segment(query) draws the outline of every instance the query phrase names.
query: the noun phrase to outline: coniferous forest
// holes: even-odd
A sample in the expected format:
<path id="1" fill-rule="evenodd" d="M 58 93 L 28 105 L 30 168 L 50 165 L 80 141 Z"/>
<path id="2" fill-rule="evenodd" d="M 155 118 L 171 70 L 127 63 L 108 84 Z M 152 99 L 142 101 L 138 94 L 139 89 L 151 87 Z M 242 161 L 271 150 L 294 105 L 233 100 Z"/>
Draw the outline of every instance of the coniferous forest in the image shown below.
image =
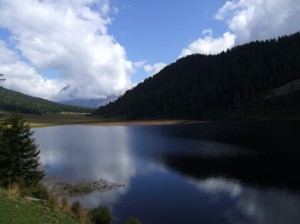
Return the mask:
<path id="1" fill-rule="evenodd" d="M 50 113 L 71 112 L 86 113 L 90 113 L 94 111 L 94 109 L 90 108 L 81 107 L 61 104 L 40 98 L 34 97 L 27 95 L 11 90 L 9 90 L 0 86 L 0 110 L 9 111 L 18 111 L 27 114 L 39 114 Z"/>
<path id="2" fill-rule="evenodd" d="M 261 117 L 300 117 L 300 89 L 297 81 L 300 77 L 300 32 L 292 35 L 269 40 L 252 42 L 244 45 L 235 47 L 217 55 L 193 55 L 182 58 L 166 67 L 157 74 L 148 78 L 115 101 L 98 108 L 96 114 L 105 117 L 116 117 L 126 119 L 170 118 L 189 119 L 215 119 Z M 286 85 L 285 90 L 286 94 L 277 94 L 276 89 Z"/>

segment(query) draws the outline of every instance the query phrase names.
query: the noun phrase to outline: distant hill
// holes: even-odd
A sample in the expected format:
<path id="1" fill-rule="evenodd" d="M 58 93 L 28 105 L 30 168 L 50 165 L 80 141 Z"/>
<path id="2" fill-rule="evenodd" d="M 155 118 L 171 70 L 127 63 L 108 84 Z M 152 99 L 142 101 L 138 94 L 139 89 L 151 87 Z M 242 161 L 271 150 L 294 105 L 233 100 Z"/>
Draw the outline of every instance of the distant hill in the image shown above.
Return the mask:
<path id="1" fill-rule="evenodd" d="M 23 113 L 34 114 L 52 113 L 67 112 L 71 112 L 90 113 L 94 111 L 94 109 L 89 108 L 66 105 L 57 103 L 47 100 L 40 98 L 34 97 L 27 95 L 11 90 L 4 88 L 0 86 L 0 110 L 9 111 L 18 111 Z"/>
<path id="2" fill-rule="evenodd" d="M 106 117 L 117 117 L 127 119 L 170 118 L 193 119 L 217 119 L 257 117 L 279 117 L 300 118 L 300 95 L 298 78 L 300 80 L 300 32 L 292 35 L 264 41 L 257 41 L 233 48 L 217 55 L 201 55 L 197 54 L 185 57 L 166 67 L 157 74 L 147 79 L 126 93 L 114 102 L 98 108 L 96 114 Z"/>
<path id="3" fill-rule="evenodd" d="M 97 108 L 100 106 L 104 105 L 111 101 L 113 101 L 117 98 L 115 97 L 108 97 L 104 99 L 76 99 L 64 101 L 60 101 L 57 103 L 60 103 L 68 105 L 78 106 L 92 108 L 96 109 Z"/>

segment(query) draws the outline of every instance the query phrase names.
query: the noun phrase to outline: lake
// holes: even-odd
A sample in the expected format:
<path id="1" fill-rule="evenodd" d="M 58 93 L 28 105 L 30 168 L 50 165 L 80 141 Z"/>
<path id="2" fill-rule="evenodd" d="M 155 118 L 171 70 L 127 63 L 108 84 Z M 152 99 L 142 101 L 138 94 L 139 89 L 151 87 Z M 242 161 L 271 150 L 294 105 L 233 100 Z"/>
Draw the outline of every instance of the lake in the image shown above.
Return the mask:
<path id="1" fill-rule="evenodd" d="M 300 121 L 276 121 L 270 120 L 250 121 L 231 121 L 209 122 L 193 124 L 165 126 L 116 126 L 112 127 L 79 125 L 50 127 L 33 129 L 35 132 L 34 136 L 41 152 L 41 162 L 48 176 L 60 176 L 70 180 L 89 179 L 103 179 L 126 186 L 107 192 L 98 192 L 83 196 L 70 198 L 71 201 L 79 200 L 86 208 L 93 208 L 100 205 L 109 207 L 113 218 L 112 223 L 123 223 L 129 216 L 133 216 L 141 220 L 144 224 L 153 223 L 257 223 L 271 224 L 282 223 L 296 224 L 300 223 L 300 182 L 299 178 L 300 158 Z"/>

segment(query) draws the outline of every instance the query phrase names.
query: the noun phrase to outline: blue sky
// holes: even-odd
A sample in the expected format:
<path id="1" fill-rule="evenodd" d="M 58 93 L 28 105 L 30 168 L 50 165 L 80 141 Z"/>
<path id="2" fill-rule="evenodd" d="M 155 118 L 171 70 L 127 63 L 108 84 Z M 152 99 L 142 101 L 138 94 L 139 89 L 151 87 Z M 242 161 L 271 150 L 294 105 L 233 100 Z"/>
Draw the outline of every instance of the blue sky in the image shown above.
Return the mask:
<path id="1" fill-rule="evenodd" d="M 119 42 L 126 47 L 126 51 L 129 58 L 134 61 L 145 61 L 145 63 L 154 64 L 158 62 L 162 62 L 168 64 L 177 60 L 180 53 L 185 46 L 202 35 L 202 31 L 209 28 L 214 27 L 216 35 L 221 35 L 226 28 L 225 24 L 212 18 L 219 8 L 224 4 L 225 0 L 208 1 L 182 0 L 148 1 L 116 0 L 112 2 L 118 9 L 118 13 L 114 16 L 114 20 L 109 30 Z M 133 82 L 139 82 L 149 75 L 145 71 L 141 71 L 133 76 Z"/>
<path id="2" fill-rule="evenodd" d="M 176 59 L 181 50 L 191 42 L 201 36 L 202 31 L 212 27 L 216 28 L 216 33 L 222 34 L 226 26 L 222 23 L 213 19 L 214 15 L 220 7 L 224 4 L 224 0 L 213 1 L 177 0 L 151 1 L 145 1 L 115 0 L 115 4 L 119 10 L 118 14 L 114 16 L 114 21 L 109 29 L 119 42 L 126 47 L 129 58 L 137 61 L 143 59 L 148 60 L 152 63 L 159 61 L 171 62 Z"/>
<path id="3" fill-rule="evenodd" d="M 146 78 L 156 73 L 165 66 L 184 56 L 195 53 L 208 54 L 216 54 L 234 46 L 256 40 L 275 38 L 279 36 L 296 32 L 300 30 L 300 0 L 234 0 L 230 1 L 222 0 L 164 0 L 160 1 L 130 0 L 21 0 L 0 0 L 0 72 L 6 75 L 6 81 L 2 85 L 8 88 L 23 92 L 27 94 L 54 100 L 64 100 L 76 98 L 103 98 L 113 95 L 117 96 Z"/>

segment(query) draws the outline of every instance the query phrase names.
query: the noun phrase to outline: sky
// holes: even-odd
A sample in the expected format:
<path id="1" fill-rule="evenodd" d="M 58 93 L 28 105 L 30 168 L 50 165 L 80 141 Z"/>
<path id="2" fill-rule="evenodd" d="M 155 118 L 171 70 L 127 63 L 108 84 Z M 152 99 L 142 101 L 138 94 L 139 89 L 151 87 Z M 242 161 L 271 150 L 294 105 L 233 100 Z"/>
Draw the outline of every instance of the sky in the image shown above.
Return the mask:
<path id="1" fill-rule="evenodd" d="M 217 54 L 238 45 L 257 40 L 264 40 L 294 33 L 300 31 L 300 0 L 213 0 L 97 0 L 0 0 L 0 74 L 4 74 L 6 79 L 1 85 L 5 87 L 31 95 L 57 101 L 75 99 L 88 99 L 105 98 L 109 96 L 119 96 L 146 78 L 155 74 L 167 65 L 181 58 L 191 54 Z"/>

